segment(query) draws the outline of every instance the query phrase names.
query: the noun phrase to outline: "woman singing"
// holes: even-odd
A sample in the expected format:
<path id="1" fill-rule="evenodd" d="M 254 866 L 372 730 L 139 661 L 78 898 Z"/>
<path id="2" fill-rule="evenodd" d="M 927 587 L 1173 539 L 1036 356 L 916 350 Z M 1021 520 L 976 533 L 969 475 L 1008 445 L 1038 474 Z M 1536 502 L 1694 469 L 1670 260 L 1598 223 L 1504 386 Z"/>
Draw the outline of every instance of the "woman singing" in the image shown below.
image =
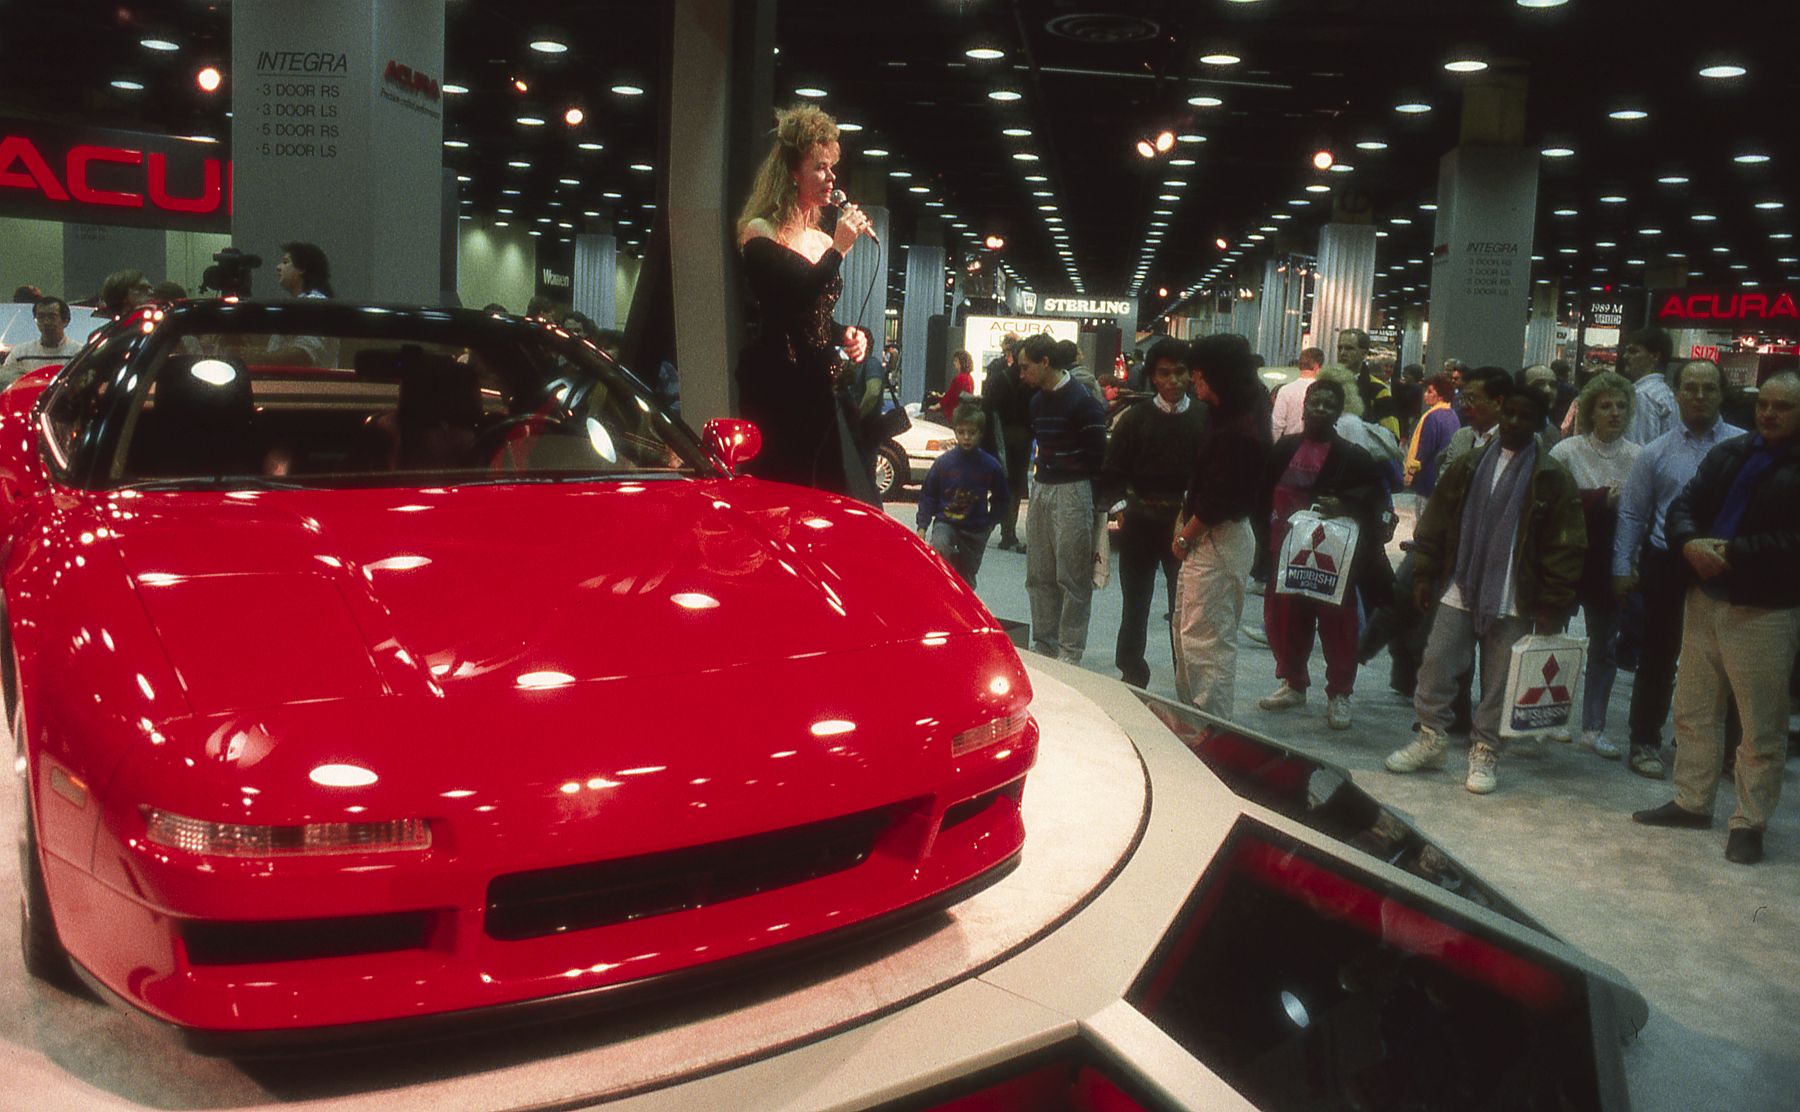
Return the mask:
<path id="1" fill-rule="evenodd" d="M 747 470 L 763 478 L 795 483 L 875 501 L 872 479 L 865 471 L 834 387 L 842 360 L 858 364 L 868 355 L 866 335 L 831 319 L 842 288 L 839 266 L 870 222 L 854 204 L 840 205 L 834 235 L 819 228 L 821 212 L 829 205 L 839 158 L 838 127 L 829 114 L 805 104 L 778 113 L 775 144 L 760 168 L 738 222 L 739 245 L 757 314 L 751 341 L 742 354 L 737 373 L 741 414 L 759 425 L 765 446 Z"/>

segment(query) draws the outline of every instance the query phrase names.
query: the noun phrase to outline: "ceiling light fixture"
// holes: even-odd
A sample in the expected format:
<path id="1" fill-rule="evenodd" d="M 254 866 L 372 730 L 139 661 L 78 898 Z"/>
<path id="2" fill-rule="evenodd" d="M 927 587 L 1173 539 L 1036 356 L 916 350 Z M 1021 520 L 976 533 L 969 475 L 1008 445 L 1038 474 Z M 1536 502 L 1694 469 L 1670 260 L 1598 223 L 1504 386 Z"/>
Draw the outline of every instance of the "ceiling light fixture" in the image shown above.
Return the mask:
<path id="1" fill-rule="evenodd" d="M 146 87 L 142 84 L 135 81 L 123 79 L 118 79 L 108 82 L 112 88 L 128 91 L 141 91 Z"/>
<path id="2" fill-rule="evenodd" d="M 517 93 L 524 94 L 529 92 L 529 85 L 524 79 L 515 77 L 511 82 L 512 86 Z"/>
<path id="3" fill-rule="evenodd" d="M 206 66 L 197 71 L 195 75 L 196 86 L 202 91 L 209 94 L 217 91 L 222 86 L 222 74 L 215 66 Z"/>
<path id="4" fill-rule="evenodd" d="M 1672 185 L 1678 185 L 1687 184 L 1690 180 L 1688 177 L 1679 175 L 1660 176 L 1657 180 L 1659 184 Z"/>
<path id="5" fill-rule="evenodd" d="M 546 122 L 543 118 L 532 116 L 521 116 L 516 118 L 516 123 L 523 126 L 533 127 L 544 126 Z"/>
<path id="6" fill-rule="evenodd" d="M 1648 118 L 1649 113 L 1640 109 L 1621 109 L 1609 112 L 1609 118 L 1618 121 L 1640 121 Z"/>
<path id="7" fill-rule="evenodd" d="M 1000 102 L 1014 102 L 1022 99 L 1022 94 L 1016 90 L 1003 89 L 990 91 L 987 95 L 989 99 Z"/>
<path id="8" fill-rule="evenodd" d="M 977 47 L 969 49 L 964 52 L 966 57 L 980 61 L 988 61 L 999 60 L 1005 56 L 1003 51 L 990 47 Z"/>
<path id="9" fill-rule="evenodd" d="M 565 53 L 569 50 L 568 45 L 560 41 L 549 39 L 533 40 L 529 45 L 530 49 L 539 53 L 557 55 Z"/>
<path id="10" fill-rule="evenodd" d="M 1424 102 L 1410 101 L 1395 105 L 1395 111 L 1405 114 L 1422 114 L 1432 111 L 1432 106 Z"/>
<path id="11" fill-rule="evenodd" d="M 446 95 L 466 95 L 469 91 L 468 87 L 458 84 L 446 82 L 441 84 L 440 88 L 442 93 Z"/>
<path id="12" fill-rule="evenodd" d="M 1366 140 L 1356 143 L 1357 149 L 1367 151 L 1378 151 L 1388 149 L 1388 143 L 1376 140 Z"/>
<path id="13" fill-rule="evenodd" d="M 1765 153 L 1755 152 L 1738 154 L 1732 159 L 1735 163 L 1747 165 L 1767 163 L 1771 160 L 1771 156 Z"/>
<path id="14" fill-rule="evenodd" d="M 572 106 L 563 113 L 563 120 L 566 125 L 573 127 L 581 125 L 585 119 L 585 112 L 579 107 Z"/>
<path id="15" fill-rule="evenodd" d="M 1237 64 L 1242 61 L 1240 56 L 1226 52 L 1217 52 L 1203 55 L 1198 59 L 1201 64 L 1216 66 L 1228 66 Z"/>
<path id="16" fill-rule="evenodd" d="M 1335 158 L 1329 150 L 1322 149 L 1315 152 L 1311 159 L 1313 167 L 1322 171 L 1327 170 L 1335 163 Z"/>
<path id="17" fill-rule="evenodd" d="M 1562 146 L 1552 146 L 1541 149 L 1540 153 L 1542 157 L 1556 159 L 1572 157 L 1576 152 L 1571 148 Z"/>
<path id="18" fill-rule="evenodd" d="M 1746 68 L 1740 65 L 1727 63 L 1711 65 L 1701 68 L 1697 73 L 1704 78 L 1720 80 L 1741 77 L 1747 73 Z"/>
<path id="19" fill-rule="evenodd" d="M 644 95 L 645 91 L 642 87 L 629 84 L 618 84 L 611 86 L 610 91 L 621 96 L 635 97 Z"/>
<path id="20" fill-rule="evenodd" d="M 1204 95 L 1198 95 L 1187 99 L 1187 105 L 1198 107 L 1218 107 L 1222 106 L 1223 102 L 1220 98 Z"/>
<path id="21" fill-rule="evenodd" d="M 1518 6 L 1530 9 L 1545 9 L 1557 7 L 1567 4 L 1568 0 L 1517 0 Z"/>
<path id="22" fill-rule="evenodd" d="M 178 44 L 170 40 L 155 38 L 140 39 L 140 45 L 144 48 L 159 52 L 174 52 L 180 49 Z"/>
<path id="23" fill-rule="evenodd" d="M 1488 63 L 1478 59 L 1466 58 L 1453 60 L 1444 64 L 1444 69 L 1450 72 L 1461 74 L 1480 72 L 1488 69 Z"/>

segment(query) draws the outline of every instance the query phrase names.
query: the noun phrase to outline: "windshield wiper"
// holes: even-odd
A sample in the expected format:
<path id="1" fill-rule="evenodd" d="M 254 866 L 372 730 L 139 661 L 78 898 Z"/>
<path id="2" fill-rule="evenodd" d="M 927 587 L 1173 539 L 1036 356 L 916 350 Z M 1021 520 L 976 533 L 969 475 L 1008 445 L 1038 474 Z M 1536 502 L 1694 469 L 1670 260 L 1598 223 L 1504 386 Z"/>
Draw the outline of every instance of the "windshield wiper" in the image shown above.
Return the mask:
<path id="1" fill-rule="evenodd" d="M 118 484 L 108 489 L 115 490 L 153 491 L 164 490 L 188 490 L 222 492 L 244 489 L 253 490 L 296 490 L 315 489 L 314 485 L 293 480 L 267 476 L 185 476 L 135 480 Z"/>

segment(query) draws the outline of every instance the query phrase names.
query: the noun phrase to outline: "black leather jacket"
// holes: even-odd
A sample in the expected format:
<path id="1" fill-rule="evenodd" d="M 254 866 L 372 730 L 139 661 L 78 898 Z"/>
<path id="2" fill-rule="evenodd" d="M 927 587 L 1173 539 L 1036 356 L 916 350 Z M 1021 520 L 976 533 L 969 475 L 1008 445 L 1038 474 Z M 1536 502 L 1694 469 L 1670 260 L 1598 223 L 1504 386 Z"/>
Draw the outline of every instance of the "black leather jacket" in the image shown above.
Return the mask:
<path id="1" fill-rule="evenodd" d="M 1736 537 L 1729 542 L 1726 559 L 1730 569 L 1721 575 L 1732 605 L 1778 609 L 1800 606 L 1800 441 L 1789 441 L 1752 491 Z M 1721 443 L 1706 454 L 1695 476 L 1672 502 L 1664 525 L 1670 553 L 1679 554 L 1687 541 L 1708 536 L 1734 480 L 1753 450 L 1754 436 L 1746 435 Z M 1699 582 L 1684 559 L 1680 563 L 1693 582 Z"/>

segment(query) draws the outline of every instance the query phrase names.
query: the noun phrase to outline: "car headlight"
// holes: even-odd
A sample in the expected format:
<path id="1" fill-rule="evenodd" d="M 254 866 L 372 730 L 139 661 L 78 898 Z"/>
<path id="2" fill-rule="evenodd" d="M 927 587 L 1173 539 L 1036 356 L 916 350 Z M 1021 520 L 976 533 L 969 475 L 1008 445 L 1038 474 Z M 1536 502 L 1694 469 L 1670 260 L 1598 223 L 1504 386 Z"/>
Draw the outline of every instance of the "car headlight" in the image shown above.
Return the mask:
<path id="1" fill-rule="evenodd" d="M 260 825 L 208 822 L 146 806 L 147 837 L 153 843 L 193 854 L 232 857 L 290 856 L 423 850 L 431 846 L 429 823 L 422 818 L 369 822 Z"/>
<path id="2" fill-rule="evenodd" d="M 1025 707 L 1020 707 L 1004 716 L 956 734 L 951 742 L 952 756 L 959 757 L 1004 741 L 1018 739 L 1024 732 L 1028 716 Z"/>

